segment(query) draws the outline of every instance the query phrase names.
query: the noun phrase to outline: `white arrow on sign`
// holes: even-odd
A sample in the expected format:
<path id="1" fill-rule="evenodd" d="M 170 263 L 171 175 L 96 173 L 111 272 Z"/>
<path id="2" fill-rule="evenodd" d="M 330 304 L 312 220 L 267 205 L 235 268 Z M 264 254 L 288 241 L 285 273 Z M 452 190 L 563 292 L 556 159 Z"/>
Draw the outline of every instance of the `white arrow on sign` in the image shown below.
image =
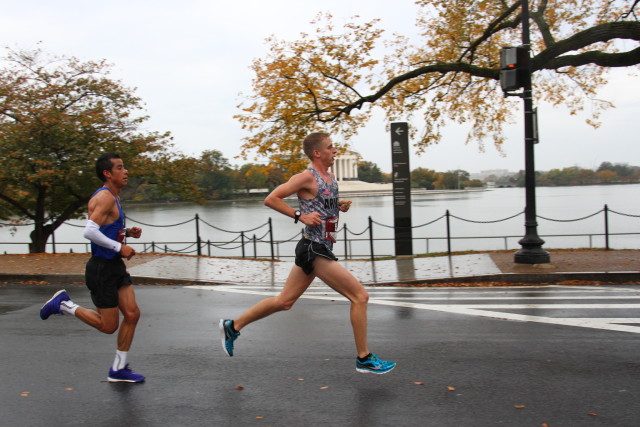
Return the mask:
<path id="1" fill-rule="evenodd" d="M 402 128 L 398 127 L 397 129 L 396 127 L 395 133 L 399 135 L 400 135 L 405 131 Z"/>

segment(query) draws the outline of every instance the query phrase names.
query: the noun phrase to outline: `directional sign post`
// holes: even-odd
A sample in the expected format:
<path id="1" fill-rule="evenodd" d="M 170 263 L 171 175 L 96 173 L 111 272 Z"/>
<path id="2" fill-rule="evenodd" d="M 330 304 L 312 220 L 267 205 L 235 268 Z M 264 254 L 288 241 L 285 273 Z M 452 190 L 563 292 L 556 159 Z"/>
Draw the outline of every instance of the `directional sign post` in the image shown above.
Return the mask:
<path id="1" fill-rule="evenodd" d="M 393 180 L 393 192 L 395 244 L 395 252 L 397 256 L 404 255 L 413 255 L 412 244 L 411 193 L 411 189 L 409 159 L 409 150 L 408 123 L 404 122 L 391 123 L 392 174 Z"/>

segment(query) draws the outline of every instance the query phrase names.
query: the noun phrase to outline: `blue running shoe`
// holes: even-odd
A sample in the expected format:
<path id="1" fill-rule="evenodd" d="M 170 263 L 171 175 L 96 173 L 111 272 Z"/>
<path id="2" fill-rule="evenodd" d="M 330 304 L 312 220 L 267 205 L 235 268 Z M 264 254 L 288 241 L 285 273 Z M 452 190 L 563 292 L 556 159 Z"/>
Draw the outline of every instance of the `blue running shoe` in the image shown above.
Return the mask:
<path id="1" fill-rule="evenodd" d="M 234 345 L 234 341 L 240 336 L 240 332 L 236 332 L 232 327 L 232 320 L 220 319 L 219 324 L 221 339 L 221 343 L 224 351 L 229 357 L 233 356 Z"/>
<path id="2" fill-rule="evenodd" d="M 376 354 L 371 353 L 367 359 L 363 362 L 356 358 L 356 368 L 357 372 L 363 373 L 384 374 L 388 373 L 395 368 L 396 364 L 395 362 L 388 361 L 384 361 L 380 360 Z"/>
<path id="3" fill-rule="evenodd" d="M 113 370 L 113 368 L 109 368 L 108 381 L 111 382 L 122 382 L 137 383 L 144 382 L 145 378 L 143 375 L 135 373 L 129 368 L 129 364 L 126 364 L 124 368 L 119 370 Z"/>
<path id="4" fill-rule="evenodd" d="M 137 374 L 130 369 L 128 362 L 123 368 L 116 371 L 113 370 L 113 367 L 109 368 L 109 375 L 106 379 L 111 383 L 140 383 L 144 381 L 144 375 Z"/>
<path id="5" fill-rule="evenodd" d="M 62 315 L 63 313 L 60 308 L 61 303 L 64 301 L 70 300 L 69 296 L 66 292 L 66 290 L 61 290 L 56 292 L 53 297 L 46 302 L 42 307 L 40 311 L 40 316 L 42 320 L 46 320 L 53 314 L 58 314 Z"/>

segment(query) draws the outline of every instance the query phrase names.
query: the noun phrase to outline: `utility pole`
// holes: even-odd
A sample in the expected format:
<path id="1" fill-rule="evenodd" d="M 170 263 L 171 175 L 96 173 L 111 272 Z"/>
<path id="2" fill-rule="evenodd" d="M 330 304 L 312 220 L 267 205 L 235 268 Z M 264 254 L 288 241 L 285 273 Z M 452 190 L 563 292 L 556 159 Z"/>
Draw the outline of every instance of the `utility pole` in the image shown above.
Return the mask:
<path id="1" fill-rule="evenodd" d="M 535 129 L 530 62 L 530 36 L 528 0 L 522 0 L 521 18 L 522 22 L 522 43 L 526 50 L 524 61 L 525 75 L 523 93 L 524 108 L 525 140 L 525 187 L 526 195 L 525 218 L 525 235 L 519 242 L 521 249 L 514 255 L 514 262 L 524 264 L 531 264 L 550 263 L 550 255 L 541 246 L 545 243 L 539 236 L 537 230 L 536 195 L 535 177 L 534 146 L 537 136 L 533 134 Z"/>
<path id="2" fill-rule="evenodd" d="M 539 236 L 537 230 L 536 196 L 534 150 L 534 145 L 538 142 L 536 113 L 533 106 L 530 60 L 530 40 L 529 9 L 528 0 L 521 0 L 522 46 L 516 47 L 503 47 L 501 54 L 501 67 L 500 82 L 505 96 L 517 96 L 522 97 L 524 104 L 524 132 L 525 154 L 525 235 L 519 242 L 521 249 L 515 253 L 514 262 L 522 264 L 535 264 L 550 263 L 550 255 L 542 247 L 544 241 Z M 520 93 L 510 92 L 520 88 L 524 90 Z"/>

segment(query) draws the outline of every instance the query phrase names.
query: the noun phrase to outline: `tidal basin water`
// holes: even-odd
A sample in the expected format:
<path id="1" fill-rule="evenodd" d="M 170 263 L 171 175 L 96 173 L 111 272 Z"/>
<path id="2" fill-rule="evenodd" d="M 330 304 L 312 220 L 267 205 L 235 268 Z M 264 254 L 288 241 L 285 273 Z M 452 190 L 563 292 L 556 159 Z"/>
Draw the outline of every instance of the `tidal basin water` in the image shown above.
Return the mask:
<path id="1" fill-rule="evenodd" d="M 290 258 L 302 228 L 291 219 L 267 208 L 260 200 L 219 202 L 203 206 L 187 204 L 135 205 L 122 201 L 127 217 L 127 226 L 139 226 L 144 230 L 141 239 L 128 239 L 137 251 L 153 249 L 157 252 L 172 251 L 196 255 L 196 213 L 200 219 L 197 224 L 204 255 L 236 257 L 242 255 L 242 237 L 246 257 L 271 257 L 268 222 L 271 217 L 275 257 Z M 412 195 L 413 254 L 447 251 L 445 211 L 450 212 L 451 251 L 519 249 L 518 241 L 524 234 L 525 189 L 521 188 L 506 188 L 475 192 L 458 192 Z M 605 247 L 605 218 L 603 208 L 608 205 L 609 246 L 614 249 L 640 249 L 640 184 L 624 185 L 563 187 L 537 187 L 538 234 L 545 240 L 544 249 L 565 248 Z M 338 242 L 333 246 L 337 256 L 343 257 L 346 249 L 350 257 L 367 258 L 370 254 L 369 216 L 373 220 L 374 256 L 394 255 L 393 230 L 393 196 L 375 196 L 370 197 L 349 197 L 353 202 L 350 211 L 340 215 Z M 82 234 L 85 220 L 72 220 L 55 231 L 55 252 L 87 252 L 88 248 Z M 0 251 L 8 253 L 27 253 L 31 227 L 0 227 Z M 51 239 L 46 252 L 54 252 Z M 293 198 L 289 203 L 294 207 L 297 203 Z M 615 233 L 637 233 L 622 236 Z"/>

